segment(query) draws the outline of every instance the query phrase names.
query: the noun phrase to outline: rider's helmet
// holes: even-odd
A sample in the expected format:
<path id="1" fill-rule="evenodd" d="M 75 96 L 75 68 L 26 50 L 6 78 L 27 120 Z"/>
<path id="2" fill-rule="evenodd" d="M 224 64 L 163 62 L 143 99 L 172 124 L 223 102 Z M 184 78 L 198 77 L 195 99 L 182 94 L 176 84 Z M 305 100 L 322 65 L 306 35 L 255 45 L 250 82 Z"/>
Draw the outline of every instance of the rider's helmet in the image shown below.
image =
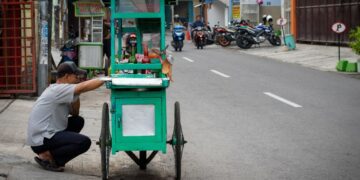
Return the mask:
<path id="1" fill-rule="evenodd" d="M 273 20 L 272 16 L 270 15 L 269 14 L 266 18 L 266 21 L 270 23 L 268 24 L 272 24 Z"/>
<path id="2" fill-rule="evenodd" d="M 267 18 L 268 15 L 264 14 L 262 18 L 263 23 L 266 24 Z"/>

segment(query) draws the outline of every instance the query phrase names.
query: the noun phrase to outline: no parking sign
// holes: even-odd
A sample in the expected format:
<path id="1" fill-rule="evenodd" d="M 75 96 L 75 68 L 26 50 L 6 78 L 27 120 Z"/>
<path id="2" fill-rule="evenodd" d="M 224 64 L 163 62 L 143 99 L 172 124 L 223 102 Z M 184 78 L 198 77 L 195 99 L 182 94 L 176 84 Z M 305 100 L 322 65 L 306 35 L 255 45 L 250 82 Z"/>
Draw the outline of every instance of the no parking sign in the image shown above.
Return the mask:
<path id="1" fill-rule="evenodd" d="M 346 29 L 346 25 L 344 23 L 340 22 L 337 22 L 332 25 L 332 30 L 336 33 L 338 34 L 338 59 L 340 62 L 340 34 L 344 32 Z"/>
<path id="2" fill-rule="evenodd" d="M 346 29 L 346 28 L 345 24 L 344 24 L 340 22 L 337 22 L 332 25 L 332 29 L 334 32 L 339 34 L 344 32 Z"/>

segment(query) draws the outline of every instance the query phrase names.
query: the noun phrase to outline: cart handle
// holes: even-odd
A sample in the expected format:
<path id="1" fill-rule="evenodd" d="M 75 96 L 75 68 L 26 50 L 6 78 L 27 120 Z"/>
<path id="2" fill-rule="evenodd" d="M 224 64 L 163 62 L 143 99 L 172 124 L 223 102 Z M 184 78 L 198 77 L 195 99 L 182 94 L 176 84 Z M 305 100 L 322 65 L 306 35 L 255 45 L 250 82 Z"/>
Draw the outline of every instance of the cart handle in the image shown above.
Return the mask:
<path id="1" fill-rule="evenodd" d="M 162 86 L 163 80 L 162 78 L 112 78 L 111 83 L 112 81 L 112 85 L 125 86 Z"/>

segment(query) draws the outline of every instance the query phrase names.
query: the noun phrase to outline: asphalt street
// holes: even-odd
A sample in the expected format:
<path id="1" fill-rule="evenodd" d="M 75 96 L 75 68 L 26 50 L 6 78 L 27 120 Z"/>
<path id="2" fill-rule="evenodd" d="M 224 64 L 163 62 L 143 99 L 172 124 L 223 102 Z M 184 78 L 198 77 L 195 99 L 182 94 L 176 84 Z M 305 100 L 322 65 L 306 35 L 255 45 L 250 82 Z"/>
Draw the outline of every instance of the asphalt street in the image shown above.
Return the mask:
<path id="1" fill-rule="evenodd" d="M 305 180 L 360 179 L 360 110 L 360 85 L 358 79 L 334 72 L 321 71 L 295 64 L 278 61 L 261 56 L 261 54 L 249 55 L 237 48 L 224 48 L 212 45 L 198 51 L 191 43 L 186 43 L 183 52 L 174 52 L 170 46 L 168 52 L 175 57 L 173 72 L 174 81 L 167 90 L 167 105 L 168 139 L 170 139 L 173 130 L 174 102 L 180 101 L 182 127 L 185 138 L 188 142 L 185 146 L 182 163 L 182 179 L 191 180 L 195 179 L 214 180 L 224 179 L 235 180 L 241 179 L 250 180 Z M 64 173 L 54 173 L 43 170 L 33 161 L 34 153 L 24 144 L 28 117 L 35 98 L 15 99 L 0 115 L 0 180 L 7 179 L 55 179 L 60 180 L 101 179 L 100 151 L 95 142 L 99 139 L 101 123 L 101 104 L 110 101 L 110 91 L 103 86 L 97 90 L 80 95 L 81 103 L 80 115 L 84 117 L 86 122 L 82 133 L 90 137 L 92 141 L 92 145 L 88 152 L 76 158 L 66 165 Z M 148 166 L 146 171 L 141 171 L 135 163 L 122 151 L 110 156 L 110 179 L 143 180 L 163 180 L 174 179 L 175 174 L 173 149 L 169 145 L 166 154 L 159 153 Z"/>
<path id="2" fill-rule="evenodd" d="M 183 162 L 186 179 L 360 179 L 360 142 L 359 138 L 360 120 L 360 87 L 359 80 L 347 77 L 336 73 L 319 71 L 293 64 L 279 62 L 244 54 L 237 50 L 211 46 L 199 51 L 188 43 L 183 52 L 172 52 L 176 59 L 174 77 L 174 82 L 168 92 L 169 102 L 180 100 L 184 135 L 189 142 L 186 146 L 184 151 Z"/>

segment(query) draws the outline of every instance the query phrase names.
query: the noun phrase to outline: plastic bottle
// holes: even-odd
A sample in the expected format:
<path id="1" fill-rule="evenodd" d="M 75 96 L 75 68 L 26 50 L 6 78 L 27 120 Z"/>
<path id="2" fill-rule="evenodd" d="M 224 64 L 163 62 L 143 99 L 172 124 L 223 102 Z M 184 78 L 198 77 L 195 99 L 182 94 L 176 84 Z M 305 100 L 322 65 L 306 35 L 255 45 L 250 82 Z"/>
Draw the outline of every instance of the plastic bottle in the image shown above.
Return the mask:
<path id="1" fill-rule="evenodd" d="M 143 43 L 145 44 L 143 44 L 144 56 L 142 60 L 142 63 L 145 64 L 150 64 L 150 59 L 148 55 L 148 48 L 147 44 Z M 151 74 L 151 71 L 147 69 L 143 70 L 142 69 L 142 74 Z"/>

